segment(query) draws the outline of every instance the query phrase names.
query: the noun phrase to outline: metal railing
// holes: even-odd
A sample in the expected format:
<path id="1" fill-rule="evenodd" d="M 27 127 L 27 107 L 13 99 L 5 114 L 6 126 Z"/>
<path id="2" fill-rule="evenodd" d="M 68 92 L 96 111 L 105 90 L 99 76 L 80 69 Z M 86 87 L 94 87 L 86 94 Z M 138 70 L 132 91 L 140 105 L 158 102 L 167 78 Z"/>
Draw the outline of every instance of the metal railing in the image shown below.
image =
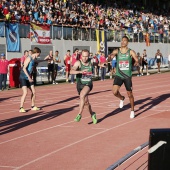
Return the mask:
<path id="1" fill-rule="evenodd" d="M 87 28 L 73 27 L 61 26 L 55 25 L 51 25 L 50 30 L 50 38 L 54 40 L 56 39 L 60 40 L 61 39 L 68 40 L 72 40 L 77 41 L 75 40 L 84 41 L 96 41 L 96 29 L 92 28 Z M 133 33 L 133 32 L 127 30 L 129 29 L 124 29 L 124 30 L 117 31 L 113 30 L 104 30 L 106 31 L 107 41 L 110 42 L 120 42 L 123 36 L 125 35 L 129 37 L 130 42 L 136 42 L 140 43 L 145 42 L 145 37 L 146 33 L 144 32 Z M 160 34 L 156 32 L 152 32 L 150 35 L 150 43 L 170 43 L 170 35 L 167 35 L 166 31 L 164 34 Z M 30 30 L 30 24 L 21 24 L 20 22 L 19 27 L 19 32 L 20 38 L 29 38 Z M 4 37 L 6 36 L 6 32 L 4 31 L 4 35 L 0 34 L 0 37 Z M 5 31 L 5 21 L 4 23 L 4 29 Z"/>

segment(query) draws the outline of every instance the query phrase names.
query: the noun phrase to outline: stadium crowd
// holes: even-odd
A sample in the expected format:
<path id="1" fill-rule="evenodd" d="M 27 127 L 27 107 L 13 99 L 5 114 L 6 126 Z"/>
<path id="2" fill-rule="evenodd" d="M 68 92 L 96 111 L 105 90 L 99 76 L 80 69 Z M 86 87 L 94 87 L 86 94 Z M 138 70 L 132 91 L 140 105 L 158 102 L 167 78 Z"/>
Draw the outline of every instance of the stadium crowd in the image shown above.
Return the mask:
<path id="1" fill-rule="evenodd" d="M 145 9 L 146 7 L 141 4 L 128 3 L 128 1 L 106 1 L 106 3 L 98 6 L 98 3 L 87 2 L 79 0 L 67 0 L 62 1 L 56 0 L 55 2 L 51 0 L 16 0 L 18 1 L 10 0 L 0 0 L 0 15 L 1 21 L 14 22 L 29 23 L 31 22 L 39 24 L 46 24 L 63 26 L 76 27 L 87 28 L 104 29 L 108 29 L 117 31 L 122 30 L 126 30 L 135 34 L 141 32 L 158 33 L 163 36 L 170 36 L 170 14 L 169 12 L 158 7 L 153 10 L 151 8 L 150 11 Z"/>

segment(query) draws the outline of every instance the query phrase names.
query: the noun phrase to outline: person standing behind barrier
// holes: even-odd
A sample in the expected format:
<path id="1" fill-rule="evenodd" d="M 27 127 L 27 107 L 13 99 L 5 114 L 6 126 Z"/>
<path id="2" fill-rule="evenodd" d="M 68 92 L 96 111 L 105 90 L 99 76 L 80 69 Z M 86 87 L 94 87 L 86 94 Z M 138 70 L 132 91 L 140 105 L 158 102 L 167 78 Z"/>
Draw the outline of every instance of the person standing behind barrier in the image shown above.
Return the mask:
<path id="1" fill-rule="evenodd" d="M 120 101 L 119 107 L 123 109 L 125 97 L 120 94 L 119 90 L 123 83 L 124 83 L 129 99 L 131 107 L 130 118 L 134 118 L 135 117 L 134 108 L 134 98 L 132 90 L 132 59 L 136 60 L 135 61 L 134 65 L 137 66 L 138 66 L 138 59 L 135 52 L 129 48 L 128 49 L 128 44 L 129 40 L 127 36 L 123 36 L 122 39 L 120 48 L 115 50 L 111 53 L 111 58 L 115 57 L 116 56 L 117 63 L 116 68 L 116 74 L 115 76 L 112 90 L 114 95 L 121 100 Z"/>
<path id="2" fill-rule="evenodd" d="M 138 73 L 137 76 L 141 76 L 141 67 L 142 63 L 141 65 L 142 59 L 139 52 L 138 51 L 137 55 L 139 66 L 138 64 L 137 69 Z"/>
<path id="3" fill-rule="evenodd" d="M 54 66 L 53 70 L 54 74 L 53 77 L 54 75 L 53 80 L 53 84 L 58 84 L 56 81 L 57 74 L 58 70 L 58 63 L 61 63 L 61 60 L 59 56 L 58 57 L 59 52 L 57 50 L 55 53 L 54 59 L 53 57 L 54 62 Z"/>
<path id="4" fill-rule="evenodd" d="M 106 70 L 107 62 L 105 57 L 105 53 L 103 52 L 101 52 L 100 61 L 99 59 L 99 64 L 101 71 L 101 81 L 104 81 L 105 80 Z"/>
<path id="5" fill-rule="evenodd" d="M 143 76 L 144 65 L 145 67 L 146 65 L 146 74 L 149 75 L 150 75 L 148 72 L 148 66 L 147 57 L 146 50 L 145 48 L 141 58 L 142 64 L 141 75 Z"/>
<path id="6" fill-rule="evenodd" d="M 81 60 L 75 62 L 74 66 L 71 69 L 70 74 L 76 74 L 77 76 L 77 90 L 80 97 L 79 113 L 78 114 L 74 120 L 75 122 L 79 122 L 80 121 L 82 117 L 82 113 L 85 105 L 87 108 L 89 112 L 90 113 L 92 118 L 93 124 L 97 124 L 97 122 L 96 113 L 92 111 L 92 110 L 88 97 L 89 92 L 91 91 L 93 87 L 92 78 L 92 64 L 90 59 L 89 61 L 89 51 L 87 50 L 83 50 L 82 52 L 82 56 Z"/>
<path id="7" fill-rule="evenodd" d="M 25 49 L 24 54 L 21 58 L 21 67 L 23 67 L 25 59 L 27 58 L 29 54 L 28 50 L 26 50 Z"/>
<path id="8" fill-rule="evenodd" d="M 23 112 L 22 113 L 26 112 L 24 108 L 23 107 L 27 94 L 27 88 L 29 88 L 31 92 L 31 110 L 37 111 L 41 109 L 35 106 L 35 100 L 36 96 L 34 84 L 33 79 L 31 77 L 31 73 L 32 75 L 33 68 L 35 64 L 35 58 L 36 60 L 39 55 L 40 55 L 41 51 L 39 48 L 35 47 L 32 52 L 32 55 L 27 57 L 27 59 L 25 60 L 23 68 L 21 70 L 19 80 L 20 78 L 20 82 L 23 93 L 21 99 L 20 107 L 19 112 Z"/>
<path id="9" fill-rule="evenodd" d="M 107 69 L 108 67 L 107 74 L 108 72 L 110 76 L 111 71 L 111 67 L 112 69 L 111 64 L 111 59 L 109 54 L 107 58 L 106 57 L 107 63 Z"/>
<path id="10" fill-rule="evenodd" d="M 158 73 L 162 73 L 160 71 L 161 60 L 162 58 L 162 62 L 163 64 L 163 59 L 162 52 L 161 54 L 159 49 L 158 48 L 156 55 L 155 53 L 155 58 L 154 63 L 155 61 L 156 60 L 158 68 Z"/>
<path id="11" fill-rule="evenodd" d="M 1 91 L 6 89 L 6 85 L 8 70 L 9 62 L 10 61 L 6 60 L 5 55 L 4 53 L 1 54 L 0 63 L 0 91 Z M 4 83 L 4 87 L 2 89 L 2 81 Z"/>
<path id="12" fill-rule="evenodd" d="M 48 82 L 51 83 L 52 81 L 53 83 L 53 62 L 54 64 L 53 59 L 53 52 L 52 49 L 49 53 L 49 55 L 48 55 L 43 59 L 48 61 Z M 51 78 L 51 82 L 50 81 L 50 76 Z"/>
<path id="13" fill-rule="evenodd" d="M 116 57 L 113 57 L 111 61 L 112 69 L 111 68 L 110 79 L 112 79 L 113 74 L 116 74 L 116 64 L 117 64 Z M 110 56 L 110 55 L 109 55 Z M 111 57 L 110 58 L 111 58 Z"/>
<path id="14" fill-rule="evenodd" d="M 64 58 L 65 69 L 66 73 L 66 82 L 70 81 L 69 80 L 70 71 L 71 67 L 71 60 L 70 62 L 71 59 L 70 50 L 67 50 L 67 52 Z"/>
<path id="15" fill-rule="evenodd" d="M 96 55 L 97 54 L 95 54 L 92 59 L 93 67 L 94 72 L 94 76 L 97 77 L 98 76 L 98 72 L 99 66 L 98 67 L 99 61 Z"/>
<path id="16" fill-rule="evenodd" d="M 33 67 L 32 76 L 34 84 L 35 86 L 37 83 L 37 78 L 36 80 L 37 74 L 37 69 L 38 63 L 37 59 L 35 59 L 35 63 Z M 29 56 L 33 55 L 32 54 L 32 50 L 29 50 L 28 55 Z"/>
<path id="17" fill-rule="evenodd" d="M 79 54 L 78 53 L 79 51 L 77 47 L 74 51 L 74 52 L 71 57 L 71 67 L 73 67 L 76 61 L 79 60 Z M 73 73 L 71 76 L 71 84 L 74 84 L 74 79 L 75 75 Z"/>

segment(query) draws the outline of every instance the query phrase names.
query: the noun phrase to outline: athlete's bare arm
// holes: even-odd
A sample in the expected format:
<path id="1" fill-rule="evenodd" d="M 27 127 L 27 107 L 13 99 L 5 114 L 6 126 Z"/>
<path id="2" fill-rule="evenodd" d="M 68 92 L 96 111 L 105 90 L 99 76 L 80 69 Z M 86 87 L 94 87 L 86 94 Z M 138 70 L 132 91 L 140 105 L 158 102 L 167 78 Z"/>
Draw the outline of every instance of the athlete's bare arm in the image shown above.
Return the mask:
<path id="1" fill-rule="evenodd" d="M 33 81 L 28 73 L 26 67 L 27 69 L 27 67 L 30 62 L 30 58 L 28 56 L 24 62 L 23 70 L 26 75 L 28 78 L 29 82 L 33 82 Z"/>
<path id="2" fill-rule="evenodd" d="M 134 66 L 138 66 L 139 65 L 137 56 L 135 51 L 131 50 L 130 53 L 130 54 L 135 61 Z"/>
<path id="3" fill-rule="evenodd" d="M 115 50 L 110 54 L 111 60 L 112 58 L 113 60 L 114 56 L 115 58 L 118 53 L 118 49 Z"/>
<path id="4" fill-rule="evenodd" d="M 48 55 L 43 59 L 45 60 L 49 59 L 49 55 Z"/>
<path id="5" fill-rule="evenodd" d="M 71 74 L 81 74 L 87 70 L 80 71 L 82 70 L 78 70 L 81 66 L 80 61 L 76 61 L 73 67 L 71 68 L 70 73 Z"/>

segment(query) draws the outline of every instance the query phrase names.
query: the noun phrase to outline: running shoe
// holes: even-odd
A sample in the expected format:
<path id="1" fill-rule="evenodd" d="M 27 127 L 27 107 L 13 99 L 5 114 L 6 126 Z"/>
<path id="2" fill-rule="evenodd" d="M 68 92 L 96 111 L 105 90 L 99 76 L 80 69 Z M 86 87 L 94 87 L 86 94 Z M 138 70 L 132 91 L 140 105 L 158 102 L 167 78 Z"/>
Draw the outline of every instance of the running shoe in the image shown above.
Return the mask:
<path id="1" fill-rule="evenodd" d="M 119 108 L 123 108 L 124 104 L 125 97 L 123 95 L 123 100 L 120 100 Z"/>
<path id="2" fill-rule="evenodd" d="M 24 108 L 20 108 L 19 112 L 24 113 L 26 112 Z"/>
<path id="3" fill-rule="evenodd" d="M 93 124 L 97 124 L 97 121 L 96 114 L 97 113 L 93 112 L 92 119 L 93 120 Z"/>
<path id="4" fill-rule="evenodd" d="M 135 116 L 134 111 L 131 111 L 130 116 L 130 117 L 132 120 Z"/>
<path id="5" fill-rule="evenodd" d="M 147 75 L 150 75 L 150 73 L 147 73 Z"/>
<path id="6" fill-rule="evenodd" d="M 30 110 L 37 111 L 41 109 L 35 106 Z"/>
<path id="7" fill-rule="evenodd" d="M 75 122 L 79 122 L 80 121 L 82 116 L 79 114 L 78 114 L 74 120 Z"/>

